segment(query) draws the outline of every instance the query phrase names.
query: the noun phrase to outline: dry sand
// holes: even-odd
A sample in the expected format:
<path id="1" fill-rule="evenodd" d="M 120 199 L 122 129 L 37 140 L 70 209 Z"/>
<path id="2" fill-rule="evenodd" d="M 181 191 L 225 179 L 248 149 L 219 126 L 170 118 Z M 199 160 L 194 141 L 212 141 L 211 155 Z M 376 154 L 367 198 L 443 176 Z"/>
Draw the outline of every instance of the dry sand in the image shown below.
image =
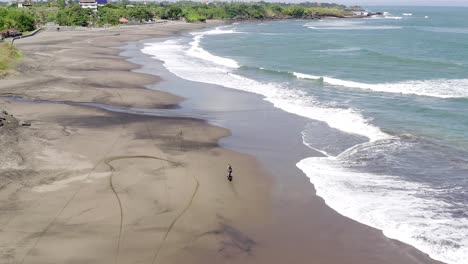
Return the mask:
<path id="1" fill-rule="evenodd" d="M 109 47 L 120 46 L 129 41 L 172 35 L 179 31 L 201 28 L 202 24 L 169 23 L 165 24 L 79 32 L 44 32 L 34 37 L 20 40 L 16 43 L 26 56 L 17 73 L 0 81 L 0 108 L 9 110 L 8 125 L 0 128 L 0 263 L 283 263 L 287 261 L 294 263 L 433 263 L 430 259 L 412 248 L 385 238 L 377 231 L 336 215 L 312 194 L 272 205 L 271 193 L 274 183 L 254 157 L 220 148 L 217 144 L 219 138 L 230 135 L 228 130 L 208 125 L 202 120 L 142 116 L 110 112 L 96 108 L 77 105 L 72 102 L 91 102 L 121 106 L 156 108 L 172 107 L 183 99 L 166 93 L 145 89 L 144 85 L 159 81 L 156 77 L 130 71 L 137 68 L 118 55 L 120 51 Z M 226 162 L 234 164 L 234 181 L 230 184 L 225 177 Z M 15 96 L 37 100 L 42 102 L 20 101 L 5 96 Z M 19 124 L 30 121 L 30 127 Z"/>

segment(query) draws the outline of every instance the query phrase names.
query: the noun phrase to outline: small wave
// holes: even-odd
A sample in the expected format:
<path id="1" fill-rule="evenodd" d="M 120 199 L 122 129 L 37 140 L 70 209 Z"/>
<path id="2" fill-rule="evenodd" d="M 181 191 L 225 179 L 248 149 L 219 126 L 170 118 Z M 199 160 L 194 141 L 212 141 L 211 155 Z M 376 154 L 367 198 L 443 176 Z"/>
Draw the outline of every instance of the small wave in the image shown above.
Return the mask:
<path id="1" fill-rule="evenodd" d="M 403 19 L 403 17 L 395 16 L 370 16 L 372 17 L 365 18 L 363 19 L 370 20 L 399 20 Z"/>
<path id="2" fill-rule="evenodd" d="M 386 25 L 367 25 L 364 21 L 346 20 L 325 20 L 321 21 L 316 21 L 307 23 L 302 26 L 316 30 L 377 30 L 396 29 L 400 29 L 400 26 Z"/>
<path id="3" fill-rule="evenodd" d="M 301 79 L 307 79 L 318 80 L 322 79 L 323 81 L 323 77 L 312 75 L 300 73 L 294 72 L 292 74 L 298 78 Z"/>
<path id="4" fill-rule="evenodd" d="M 384 18 L 388 19 L 392 19 L 399 20 L 403 19 L 403 17 L 397 16 L 385 16 Z"/>
<path id="5" fill-rule="evenodd" d="M 402 13 L 403 16 L 413 16 L 413 14 L 411 13 Z"/>
<path id="6" fill-rule="evenodd" d="M 358 154 L 363 155 L 362 150 L 357 146 L 337 157 L 317 157 L 302 159 L 296 166 L 302 170 L 314 185 L 318 196 L 322 197 L 328 205 L 339 213 L 350 218 L 383 231 L 386 236 L 412 245 L 420 250 L 429 254 L 432 258 L 453 264 L 463 264 L 468 257 L 468 219 L 453 218 L 451 205 L 442 199 L 438 199 L 440 192 L 427 184 L 406 181 L 397 176 L 386 175 L 357 171 L 350 168 L 347 159 L 350 155 Z M 401 143 L 398 139 L 387 139 L 380 141 L 364 143 L 366 150 L 381 151 L 379 155 L 384 155 L 389 148 L 398 148 Z"/>
<path id="7" fill-rule="evenodd" d="M 324 83 L 324 82 L 328 83 L 328 77 L 318 76 L 314 75 L 306 74 L 295 72 L 293 72 L 292 75 L 299 79 L 315 80 Z M 325 81 L 325 78 L 327 78 L 327 81 Z"/>
<path id="8" fill-rule="evenodd" d="M 196 32 L 192 32 L 191 34 L 195 36 L 213 35 L 230 34 L 246 34 L 246 32 L 243 32 L 237 31 L 234 29 L 223 29 L 227 27 L 228 26 L 225 26 L 221 27 L 216 27 L 216 28 L 212 30 Z"/>
<path id="9" fill-rule="evenodd" d="M 257 67 L 250 67 L 244 66 L 242 67 L 257 69 L 261 71 L 275 74 L 285 74 L 285 72 L 280 70 L 272 69 L 261 67 L 255 68 Z"/>
<path id="10" fill-rule="evenodd" d="M 447 79 L 425 80 L 416 80 L 393 83 L 370 84 L 338 79 L 336 78 L 317 76 L 294 72 L 293 75 L 301 79 L 308 79 L 317 80 L 321 78 L 324 82 L 332 85 L 339 86 L 376 91 L 377 92 L 381 92 L 416 95 L 444 98 L 461 98 L 468 97 L 468 79 Z"/>
<path id="11" fill-rule="evenodd" d="M 273 33 L 265 32 L 261 32 L 257 34 L 263 35 L 276 36 L 284 35 L 286 34 L 278 33 Z"/>
<path id="12" fill-rule="evenodd" d="M 234 67 L 229 63 L 223 66 L 224 63 L 219 63 L 218 59 L 214 60 L 209 56 L 198 56 L 198 54 L 186 52 L 187 48 L 191 49 L 194 45 L 187 46 L 175 40 L 169 40 L 164 42 L 149 44 L 142 49 L 143 52 L 163 61 L 166 68 L 179 77 L 193 81 L 215 84 L 230 88 L 241 90 L 262 95 L 276 107 L 297 115 L 324 122 L 329 126 L 347 133 L 360 135 L 368 138 L 372 141 L 388 137 L 388 135 L 383 132 L 378 127 L 371 125 L 357 110 L 336 108 L 322 105 L 312 97 L 305 94 L 301 91 L 285 87 L 281 84 L 277 83 L 265 83 L 241 76 L 232 72 Z"/>
<path id="13" fill-rule="evenodd" d="M 231 68 L 239 68 L 240 66 L 236 61 L 231 59 L 217 56 L 210 53 L 203 49 L 200 45 L 201 39 L 206 35 L 234 34 L 239 33 L 233 30 L 224 30 L 219 27 L 213 30 L 191 33 L 195 36 L 192 42 L 190 42 L 191 47 L 187 50 L 187 54 L 191 56 L 212 62 L 219 65 Z"/>
<path id="14" fill-rule="evenodd" d="M 329 49 L 325 49 L 311 50 L 315 52 L 332 53 L 345 53 L 356 52 L 363 51 L 363 49 L 356 47 L 351 47 L 349 48 L 343 48 Z"/>
<path id="15" fill-rule="evenodd" d="M 397 26 L 367 26 L 361 25 L 363 26 L 357 26 L 337 27 L 307 27 L 311 29 L 322 30 L 387 30 L 400 29 L 403 27 Z"/>

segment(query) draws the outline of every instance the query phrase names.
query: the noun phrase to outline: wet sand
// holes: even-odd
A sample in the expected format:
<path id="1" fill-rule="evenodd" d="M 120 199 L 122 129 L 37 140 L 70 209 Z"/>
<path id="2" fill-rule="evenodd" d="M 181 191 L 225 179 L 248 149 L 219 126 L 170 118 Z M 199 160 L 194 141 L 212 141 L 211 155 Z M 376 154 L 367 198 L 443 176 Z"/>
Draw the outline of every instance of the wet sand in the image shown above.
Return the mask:
<path id="1" fill-rule="evenodd" d="M 122 107 L 174 109 L 184 98 L 169 93 L 147 89 L 144 85 L 159 83 L 160 77 L 132 71 L 140 67 L 119 56 L 121 50 L 109 47 L 119 47 L 130 41 L 171 36 L 182 30 L 194 30 L 207 25 L 175 23 L 80 32 L 44 32 L 34 37 L 20 40 L 16 43 L 26 56 L 16 73 L 0 80 L 0 107 L 13 115 L 8 126 L 0 127 L 0 263 L 283 263 L 287 261 L 295 263 L 436 263 L 411 247 L 384 237 L 380 232 L 338 215 L 330 209 L 316 196 L 305 177 L 287 165 L 272 174 L 261 159 L 220 147 L 217 141 L 231 134 L 229 130 L 208 124 L 204 120 L 123 113 L 75 103 L 95 103 Z M 234 182 L 226 181 L 226 166 L 228 162 L 234 165 Z M 290 178 L 287 185 L 277 180 L 280 176 Z M 38 101 L 20 101 L 14 96 Z M 288 195 L 278 196 L 278 188 Z M 27 121 L 32 126 L 20 126 Z"/>

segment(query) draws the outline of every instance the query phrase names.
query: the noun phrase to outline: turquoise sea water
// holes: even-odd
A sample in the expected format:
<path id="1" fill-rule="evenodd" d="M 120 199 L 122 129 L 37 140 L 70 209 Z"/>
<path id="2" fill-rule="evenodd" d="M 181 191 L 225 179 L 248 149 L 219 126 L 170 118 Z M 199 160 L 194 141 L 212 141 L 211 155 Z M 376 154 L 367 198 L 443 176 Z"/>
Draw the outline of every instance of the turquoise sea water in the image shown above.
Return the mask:
<path id="1" fill-rule="evenodd" d="M 181 78 L 199 82 L 211 83 L 262 95 L 277 108 L 311 119 L 300 136 L 306 145 L 322 152 L 326 157 L 312 157 L 299 161 L 297 165 L 309 178 L 328 205 L 341 214 L 382 230 L 385 235 L 413 245 L 436 259 L 455 264 L 466 263 L 468 256 L 468 8 L 430 7 L 384 7 L 373 11 L 386 11 L 385 15 L 364 19 L 339 19 L 280 21 L 235 24 L 201 32 L 194 32 L 188 36 L 147 45 L 142 51 L 163 61 L 166 68 Z M 326 123 L 332 133 L 317 132 L 318 124 Z"/>

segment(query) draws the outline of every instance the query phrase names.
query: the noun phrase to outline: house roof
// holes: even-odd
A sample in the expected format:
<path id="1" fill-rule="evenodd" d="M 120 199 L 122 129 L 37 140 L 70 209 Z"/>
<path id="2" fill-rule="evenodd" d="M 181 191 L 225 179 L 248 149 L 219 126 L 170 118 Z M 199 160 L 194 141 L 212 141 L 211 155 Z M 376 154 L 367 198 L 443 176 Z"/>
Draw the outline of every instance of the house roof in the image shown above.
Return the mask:
<path id="1" fill-rule="evenodd" d="M 94 0 L 80 0 L 80 3 L 95 3 L 98 1 Z"/>

